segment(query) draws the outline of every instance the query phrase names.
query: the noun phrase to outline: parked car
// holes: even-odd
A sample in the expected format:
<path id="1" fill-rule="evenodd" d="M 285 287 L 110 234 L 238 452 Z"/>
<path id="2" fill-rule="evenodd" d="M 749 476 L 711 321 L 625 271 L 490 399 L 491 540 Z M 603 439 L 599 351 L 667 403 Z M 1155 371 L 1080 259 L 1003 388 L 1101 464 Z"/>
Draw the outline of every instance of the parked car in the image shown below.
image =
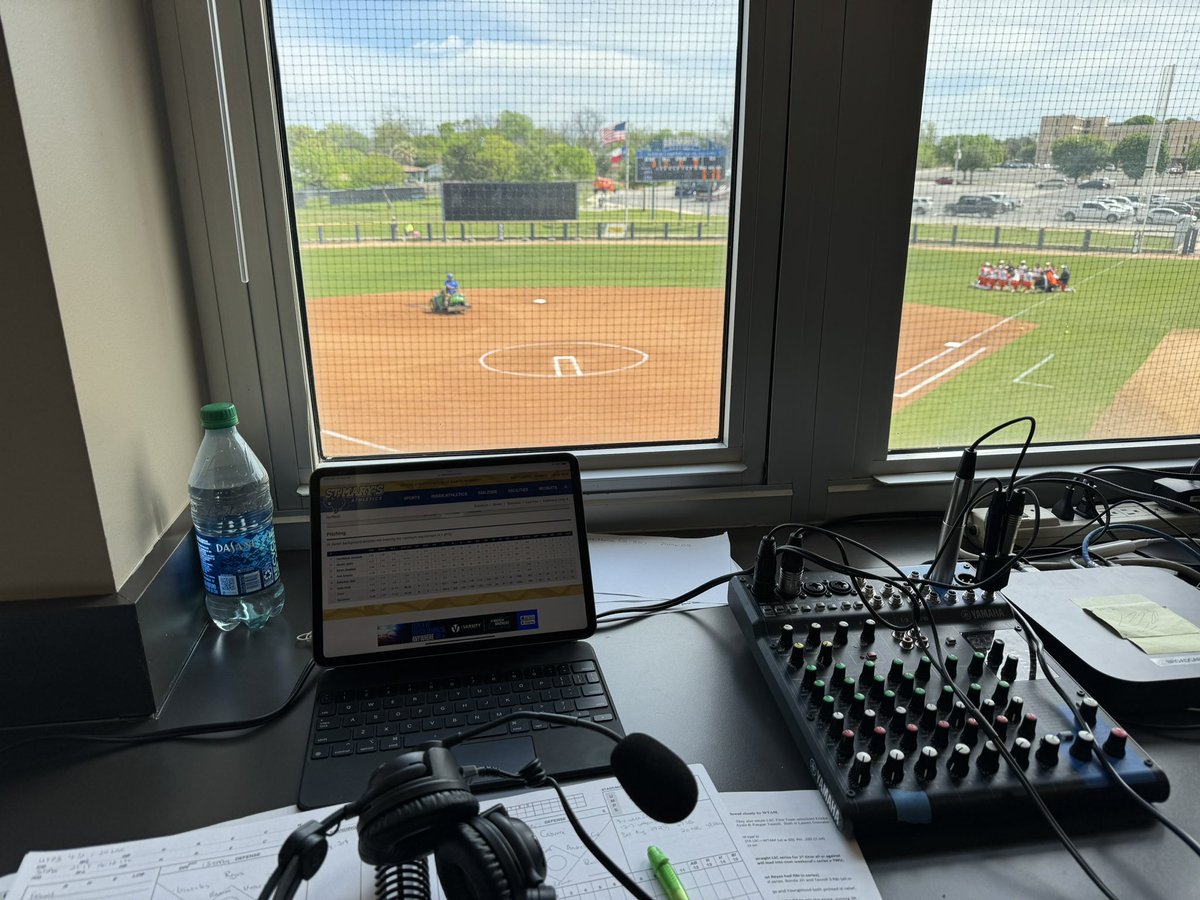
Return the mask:
<path id="1" fill-rule="evenodd" d="M 1052 177 L 1043 180 L 1036 183 L 1036 187 L 1040 189 L 1059 189 L 1067 187 L 1069 183 L 1068 179 L 1061 177 Z"/>
<path id="2" fill-rule="evenodd" d="M 1010 169 L 1024 169 L 1033 168 L 1034 164 L 1030 162 L 1026 162 L 1011 160 L 998 164 L 997 168 Z"/>
<path id="3" fill-rule="evenodd" d="M 1180 212 L 1173 209 L 1160 207 L 1152 209 L 1147 213 L 1145 221 L 1147 225 L 1173 225 L 1177 224 L 1182 220 L 1194 222 L 1197 216 Z"/>
<path id="4" fill-rule="evenodd" d="M 1095 178 L 1081 182 L 1078 186 L 1082 189 L 1101 189 L 1105 190 L 1110 189 L 1113 185 L 1109 179 L 1105 178 Z"/>
<path id="5" fill-rule="evenodd" d="M 1126 208 L 1097 201 L 1084 201 L 1076 206 L 1063 208 L 1058 212 L 1059 217 L 1069 222 L 1077 220 L 1084 221 L 1102 221 L 1110 223 L 1114 223 L 1130 216 L 1132 212 Z"/>
<path id="6" fill-rule="evenodd" d="M 1185 171 L 1183 165 L 1177 163 L 1169 166 L 1166 171 L 1166 174 L 1171 175 L 1183 175 Z"/>
<path id="7" fill-rule="evenodd" d="M 1002 210 L 1007 211 L 1013 210 L 1022 204 L 1023 201 L 1019 198 L 1013 197 L 1002 192 L 989 192 L 984 195 L 988 197 L 1001 206 Z"/>
<path id="8" fill-rule="evenodd" d="M 977 195 L 962 195 L 956 202 L 945 205 L 945 214 L 950 215 L 977 215 L 983 217 L 993 217 L 1004 209 L 990 197 Z"/>
<path id="9" fill-rule="evenodd" d="M 928 197 L 914 197 L 912 203 L 912 215 L 924 215 L 930 213 L 932 209 L 932 199 Z"/>
<path id="10" fill-rule="evenodd" d="M 956 183 L 955 179 L 950 176 L 941 176 L 934 179 L 934 184 L 945 185 L 952 185 Z"/>
<path id="11" fill-rule="evenodd" d="M 1153 205 L 1153 208 L 1166 209 L 1172 210 L 1184 215 L 1196 215 L 1197 208 L 1190 204 L 1182 201 L 1165 201 Z"/>

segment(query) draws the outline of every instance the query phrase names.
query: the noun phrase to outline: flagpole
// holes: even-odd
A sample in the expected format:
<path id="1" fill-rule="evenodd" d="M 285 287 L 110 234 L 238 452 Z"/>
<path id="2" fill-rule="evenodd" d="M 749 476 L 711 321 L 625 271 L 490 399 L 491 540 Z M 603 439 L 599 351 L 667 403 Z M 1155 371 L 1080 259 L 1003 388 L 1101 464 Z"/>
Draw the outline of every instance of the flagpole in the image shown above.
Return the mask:
<path id="1" fill-rule="evenodd" d="M 626 233 L 628 234 L 630 196 L 629 163 L 630 165 L 630 142 L 628 138 L 630 131 L 628 125 L 628 121 L 626 118 L 625 123 L 625 129 L 626 139 L 624 143 L 625 153 L 625 194 L 625 217 Z"/>

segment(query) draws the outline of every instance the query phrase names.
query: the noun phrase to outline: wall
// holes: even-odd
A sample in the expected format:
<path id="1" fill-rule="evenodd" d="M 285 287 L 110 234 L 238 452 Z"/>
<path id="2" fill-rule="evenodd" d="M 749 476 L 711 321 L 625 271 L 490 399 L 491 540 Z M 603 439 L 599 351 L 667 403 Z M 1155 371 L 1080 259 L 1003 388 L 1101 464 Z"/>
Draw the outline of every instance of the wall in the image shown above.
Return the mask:
<path id="1" fill-rule="evenodd" d="M 148 8 L 141 0 L 0 0 L 0 12 L 58 308 L 69 364 L 44 354 L 53 376 L 71 375 L 87 457 L 77 459 L 76 472 L 90 469 L 108 557 L 109 587 L 121 585 L 187 503 L 186 480 L 201 434 L 197 408 L 207 400 L 187 263 L 181 244 L 177 199 Z M 46 589 L 25 596 L 55 596 Z"/>

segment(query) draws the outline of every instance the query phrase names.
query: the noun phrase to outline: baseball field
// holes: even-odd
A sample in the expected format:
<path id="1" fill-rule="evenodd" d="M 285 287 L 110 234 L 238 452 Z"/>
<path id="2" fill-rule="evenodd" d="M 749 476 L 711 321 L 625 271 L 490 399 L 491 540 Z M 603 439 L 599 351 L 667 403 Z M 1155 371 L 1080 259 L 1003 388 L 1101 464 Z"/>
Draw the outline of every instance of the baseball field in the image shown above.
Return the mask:
<path id="1" fill-rule="evenodd" d="M 725 243 L 714 241 L 427 242 L 303 245 L 302 266 L 323 454 L 333 457 L 448 449 L 502 449 L 537 444 L 541 446 L 712 440 L 720 436 L 725 330 Z M 971 289 L 983 251 L 911 249 L 894 393 L 891 447 L 898 449 L 960 445 L 1007 417 L 1030 414 L 1038 419 L 1040 441 L 1200 433 L 1200 266 L 1186 258 L 1099 254 L 1055 255 L 1051 262 L 1071 265 L 1073 292 L 1062 294 L 990 292 Z M 463 315 L 435 315 L 427 302 L 452 271 L 472 305 Z"/>

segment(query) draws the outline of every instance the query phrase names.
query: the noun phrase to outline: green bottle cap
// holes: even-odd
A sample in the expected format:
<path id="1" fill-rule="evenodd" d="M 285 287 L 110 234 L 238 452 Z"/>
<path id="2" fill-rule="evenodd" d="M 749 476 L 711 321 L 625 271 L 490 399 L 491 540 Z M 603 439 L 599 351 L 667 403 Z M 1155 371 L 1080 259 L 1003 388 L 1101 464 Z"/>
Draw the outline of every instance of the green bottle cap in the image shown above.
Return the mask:
<path id="1" fill-rule="evenodd" d="M 239 423 L 235 405 L 229 402 L 207 404 L 201 408 L 201 415 L 203 427 L 208 430 L 213 430 L 234 427 Z"/>

